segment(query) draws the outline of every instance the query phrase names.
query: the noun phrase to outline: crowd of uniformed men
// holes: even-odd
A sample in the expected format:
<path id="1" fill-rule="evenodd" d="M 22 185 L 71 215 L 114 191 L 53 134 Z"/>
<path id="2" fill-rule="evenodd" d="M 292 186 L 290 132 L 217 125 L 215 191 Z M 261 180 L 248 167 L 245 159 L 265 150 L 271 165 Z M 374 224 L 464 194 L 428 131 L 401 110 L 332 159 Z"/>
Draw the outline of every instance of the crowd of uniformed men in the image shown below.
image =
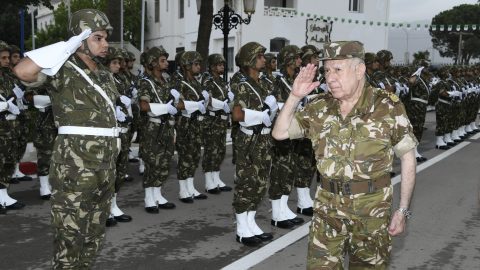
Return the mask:
<path id="1" fill-rule="evenodd" d="M 111 47 L 103 63 L 111 71 L 120 97 L 115 104 L 122 147 L 116 163 L 115 193 L 111 203 L 111 213 L 106 225 L 113 226 L 117 222 L 128 222 L 133 218 L 121 211 L 116 202 L 122 183 L 133 179 L 127 172 L 131 144 L 135 133 L 139 145 L 140 171 L 143 175 L 145 211 L 156 215 L 162 209 L 172 209 L 176 206 L 162 195 L 162 188 L 170 173 L 169 169 L 176 149 L 178 154 L 177 175 L 180 201 L 188 204 L 208 197 L 200 191 L 216 194 L 233 190 L 220 179 L 221 165 L 225 158 L 227 130 L 230 126 L 233 145 L 233 159 L 236 169 L 235 176 L 234 206 L 237 223 L 237 241 L 251 246 L 272 239 L 272 234 L 262 232 L 255 222 L 256 208 L 268 190 L 272 211 L 271 225 L 283 228 L 290 228 L 305 221 L 288 208 L 287 202 L 294 186 L 297 193 L 297 214 L 313 216 L 313 203 L 309 190 L 316 171 L 312 145 L 308 139 L 276 141 L 269 135 L 276 115 L 288 97 L 299 68 L 310 63 L 321 66 L 322 51 L 311 44 L 300 47 L 293 45 L 285 46 L 278 54 L 266 53 L 266 48 L 254 41 L 243 45 L 234 60 L 239 69 L 227 83 L 222 79 L 226 61 L 221 54 L 213 54 L 204 59 L 195 51 L 180 52 L 175 56 L 176 72 L 167 74 L 169 53 L 161 46 L 151 48 L 140 55 L 143 72 L 136 76 L 132 72 L 135 57 L 133 53 Z M 404 104 L 418 141 L 422 139 L 427 106 L 435 106 L 436 120 L 436 148 L 447 150 L 468 136 L 479 131 L 475 123 L 480 103 L 480 66 L 443 66 L 436 68 L 430 66 L 428 59 L 421 59 L 410 66 L 391 66 L 392 53 L 385 49 L 375 53 L 366 53 L 365 58 L 367 80 L 371 85 L 395 93 Z M 51 106 L 48 87 L 24 87 L 11 71 L 21 57 L 17 46 L 0 42 L 0 214 L 23 208 L 25 204 L 9 196 L 7 191 L 10 184 L 33 180 L 19 171 L 19 163 L 25 151 L 28 140 L 32 139 L 37 151 L 40 198 L 48 201 L 52 191 L 49 182 L 49 168 L 53 145 L 57 132 Z M 318 77 L 321 84 L 315 94 L 328 91 L 320 67 Z M 204 180 L 193 178 L 201 159 Z M 420 153 L 416 152 L 417 163 L 427 160 Z M 313 94 L 302 101 L 299 110 L 311 100 Z M 202 74 L 201 61 L 206 61 L 208 70 Z M 177 195 L 165 194 L 171 198 Z"/>

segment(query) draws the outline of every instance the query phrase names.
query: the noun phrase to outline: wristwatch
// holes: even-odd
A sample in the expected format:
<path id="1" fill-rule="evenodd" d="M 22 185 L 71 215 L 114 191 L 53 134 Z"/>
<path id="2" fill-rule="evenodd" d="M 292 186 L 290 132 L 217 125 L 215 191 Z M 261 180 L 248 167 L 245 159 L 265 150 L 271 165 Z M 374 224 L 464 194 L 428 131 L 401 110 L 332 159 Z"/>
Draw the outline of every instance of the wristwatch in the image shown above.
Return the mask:
<path id="1" fill-rule="evenodd" d="M 401 207 L 396 210 L 398 211 L 404 215 L 407 219 L 410 219 L 412 216 L 412 212 L 410 211 L 406 208 L 401 208 Z"/>

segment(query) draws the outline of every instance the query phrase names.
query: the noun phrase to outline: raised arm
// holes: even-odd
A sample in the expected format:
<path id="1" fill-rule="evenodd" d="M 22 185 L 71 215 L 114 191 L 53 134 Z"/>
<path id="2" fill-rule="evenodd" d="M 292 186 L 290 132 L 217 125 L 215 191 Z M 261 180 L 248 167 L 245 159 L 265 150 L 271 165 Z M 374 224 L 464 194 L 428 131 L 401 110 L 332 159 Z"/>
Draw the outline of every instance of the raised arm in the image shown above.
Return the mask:
<path id="1" fill-rule="evenodd" d="M 273 130 L 271 135 L 277 140 L 283 140 L 289 138 L 288 130 L 291 122 L 293 118 L 297 107 L 302 98 L 303 98 L 313 91 L 319 85 L 319 81 L 312 82 L 315 77 L 317 67 L 312 64 L 308 64 L 306 67 L 302 68 L 300 72 L 296 78 L 293 85 L 292 91 L 289 96 L 278 116 Z"/>
<path id="2" fill-rule="evenodd" d="M 38 75 L 40 72 L 42 68 L 39 66 L 28 57 L 24 57 L 14 68 L 13 71 L 18 78 L 23 81 L 28 82 L 33 82 L 37 81 Z"/>

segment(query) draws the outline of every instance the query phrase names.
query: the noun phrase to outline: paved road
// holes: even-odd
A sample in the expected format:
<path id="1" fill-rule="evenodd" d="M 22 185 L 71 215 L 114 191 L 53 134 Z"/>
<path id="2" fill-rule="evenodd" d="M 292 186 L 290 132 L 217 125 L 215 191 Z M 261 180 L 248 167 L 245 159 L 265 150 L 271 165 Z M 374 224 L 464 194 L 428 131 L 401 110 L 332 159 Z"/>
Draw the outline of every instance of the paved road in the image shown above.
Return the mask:
<path id="1" fill-rule="evenodd" d="M 208 200 L 195 202 L 192 206 L 184 204 L 177 200 L 178 185 L 175 178 L 175 164 L 172 163 L 171 176 L 164 190 L 164 195 L 178 206 L 175 210 L 164 210 L 156 215 L 146 213 L 143 208 L 143 188 L 134 163 L 129 166 L 135 181 L 125 184 L 119 195 L 118 203 L 123 210 L 135 218 L 132 222 L 108 228 L 105 243 L 93 269 L 220 269 L 238 260 L 237 269 L 247 268 L 240 259 L 252 252 L 258 258 L 266 255 L 266 246 L 256 249 L 244 247 L 234 241 L 235 231 L 233 212 L 231 205 L 233 194 L 229 192 L 218 195 L 210 195 Z M 412 204 L 414 218 L 409 221 L 407 233 L 395 239 L 391 269 L 480 269 L 480 218 L 479 197 L 480 133 L 460 146 L 448 151 L 434 150 L 434 112 L 427 114 L 425 137 L 418 150 L 431 160 L 419 167 L 418 180 Z M 11 211 L 6 215 L 0 216 L 0 269 L 48 269 L 52 252 L 52 231 L 50 227 L 49 203 L 38 199 L 38 180 L 12 185 L 10 193 L 15 197 L 27 203 L 27 207 L 20 211 Z M 281 251 L 256 265 L 251 269 L 304 269 L 307 239 L 301 235 L 301 229 L 294 231 L 278 229 L 270 226 L 269 202 L 266 198 L 258 210 L 258 224 L 267 231 L 272 231 L 277 240 L 269 244 Z M 233 168 L 230 162 L 232 150 L 228 147 L 227 156 L 222 168 L 222 179 L 233 186 Z M 299 240 L 285 247 L 277 243 L 294 235 L 300 235 Z M 197 173 L 197 189 L 204 185 L 200 169 Z M 289 202 L 293 210 L 295 203 L 295 192 Z M 394 171 L 399 172 L 398 160 Z M 398 194 L 398 184 L 395 189 Z"/>

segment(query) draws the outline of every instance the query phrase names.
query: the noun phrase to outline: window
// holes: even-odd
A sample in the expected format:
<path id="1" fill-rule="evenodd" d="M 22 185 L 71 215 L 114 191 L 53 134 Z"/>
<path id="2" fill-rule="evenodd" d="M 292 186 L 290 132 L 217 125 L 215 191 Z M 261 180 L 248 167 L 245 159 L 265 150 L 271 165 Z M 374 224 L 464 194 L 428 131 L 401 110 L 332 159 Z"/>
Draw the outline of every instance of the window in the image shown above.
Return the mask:
<path id="1" fill-rule="evenodd" d="M 349 11 L 352 12 L 356 12 L 360 13 L 363 12 L 363 0 L 349 0 Z"/>
<path id="2" fill-rule="evenodd" d="M 283 38 L 275 38 L 270 40 L 270 52 L 280 52 L 281 49 L 287 45 L 289 45 L 289 41 L 287 39 Z"/>
<path id="3" fill-rule="evenodd" d="M 155 23 L 158 23 L 159 21 L 160 13 L 159 15 L 160 11 L 160 0 L 155 0 L 155 4 L 153 5 L 155 5 L 154 10 L 155 16 L 154 14 L 155 19 Z"/>
<path id="4" fill-rule="evenodd" d="M 294 5 L 293 0 L 265 0 L 264 5 L 264 6 L 273 7 L 289 8 L 293 8 Z"/>
<path id="5" fill-rule="evenodd" d="M 179 18 L 184 18 L 184 0 L 179 0 Z"/>

